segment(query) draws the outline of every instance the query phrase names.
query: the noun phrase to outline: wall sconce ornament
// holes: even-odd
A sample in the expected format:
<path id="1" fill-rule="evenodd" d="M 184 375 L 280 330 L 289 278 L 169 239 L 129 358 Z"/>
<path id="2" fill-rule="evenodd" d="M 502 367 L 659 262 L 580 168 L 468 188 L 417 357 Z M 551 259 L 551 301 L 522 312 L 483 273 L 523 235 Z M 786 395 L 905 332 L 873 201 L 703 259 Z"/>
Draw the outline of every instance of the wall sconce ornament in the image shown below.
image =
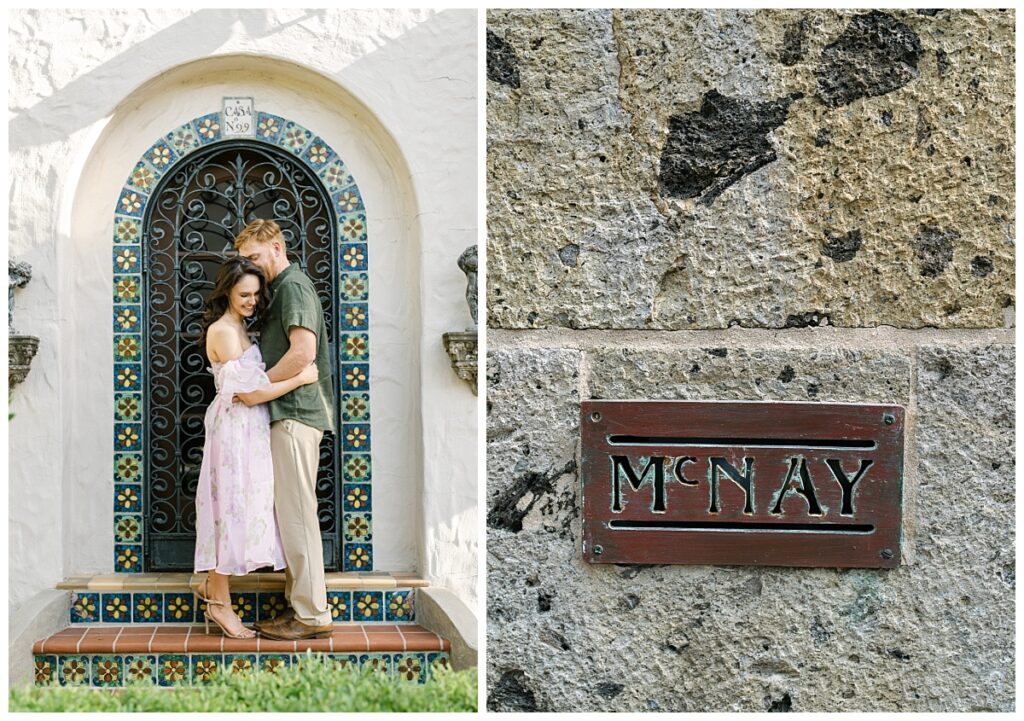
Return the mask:
<path id="1" fill-rule="evenodd" d="M 31 278 L 31 266 L 23 262 L 16 263 L 9 259 L 9 393 L 22 382 L 28 374 L 32 360 L 38 351 L 39 337 L 18 334 L 13 325 L 14 289 L 24 287 Z"/>
<path id="2" fill-rule="evenodd" d="M 467 284 L 466 297 L 473 325 L 465 331 L 460 332 L 456 331 L 443 334 L 444 347 L 449 356 L 452 367 L 457 376 L 468 383 L 474 394 L 477 394 L 477 371 L 478 351 L 477 320 L 478 316 L 477 299 L 477 246 L 473 245 L 466 249 L 458 258 L 458 266 L 467 275 Z"/>

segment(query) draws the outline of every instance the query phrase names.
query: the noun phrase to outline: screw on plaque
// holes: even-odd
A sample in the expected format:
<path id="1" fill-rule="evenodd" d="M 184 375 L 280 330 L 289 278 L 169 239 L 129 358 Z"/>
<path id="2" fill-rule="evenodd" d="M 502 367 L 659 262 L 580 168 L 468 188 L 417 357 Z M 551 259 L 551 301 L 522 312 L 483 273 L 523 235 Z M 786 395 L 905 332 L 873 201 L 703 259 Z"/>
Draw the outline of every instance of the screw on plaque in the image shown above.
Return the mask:
<path id="1" fill-rule="evenodd" d="M 895 421 L 895 415 L 887 413 L 883 415 L 883 420 L 886 425 L 892 425 Z"/>
<path id="2" fill-rule="evenodd" d="M 600 545 L 595 545 L 593 548 L 593 554 L 596 555 L 601 555 L 603 552 L 603 547 Z"/>
<path id="3" fill-rule="evenodd" d="M 893 558 L 894 553 L 890 548 L 886 548 L 881 550 L 880 555 L 883 558 L 887 560 Z"/>
<path id="4" fill-rule="evenodd" d="M 593 412 L 592 412 L 590 416 L 590 420 L 593 422 L 597 422 L 601 420 L 601 416 L 600 412 L 595 411 Z"/>

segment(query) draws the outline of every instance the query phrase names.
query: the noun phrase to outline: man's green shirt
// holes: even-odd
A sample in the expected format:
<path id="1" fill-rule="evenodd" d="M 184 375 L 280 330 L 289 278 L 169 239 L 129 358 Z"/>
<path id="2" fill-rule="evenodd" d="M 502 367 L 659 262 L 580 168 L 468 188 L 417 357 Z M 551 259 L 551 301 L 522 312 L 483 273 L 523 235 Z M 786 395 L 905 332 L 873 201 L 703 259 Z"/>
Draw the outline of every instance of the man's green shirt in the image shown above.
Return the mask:
<path id="1" fill-rule="evenodd" d="M 318 382 L 301 386 L 291 392 L 269 402 L 270 420 L 294 419 L 306 425 L 325 431 L 335 431 L 335 404 L 332 372 L 327 331 L 322 309 L 312 282 L 295 264 L 290 264 L 271 283 L 273 297 L 260 338 L 261 352 L 268 370 L 278 363 L 290 347 L 288 332 L 291 326 L 300 326 L 316 333 L 316 362 L 319 374 Z"/>

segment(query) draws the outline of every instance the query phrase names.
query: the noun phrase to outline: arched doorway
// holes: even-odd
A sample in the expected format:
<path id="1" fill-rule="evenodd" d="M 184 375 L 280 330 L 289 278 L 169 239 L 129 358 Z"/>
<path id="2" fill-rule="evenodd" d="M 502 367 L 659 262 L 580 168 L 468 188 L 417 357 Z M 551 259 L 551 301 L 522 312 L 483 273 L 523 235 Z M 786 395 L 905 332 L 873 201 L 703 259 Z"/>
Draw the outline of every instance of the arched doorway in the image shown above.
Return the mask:
<path id="1" fill-rule="evenodd" d="M 338 434 L 324 434 L 317 485 L 318 507 L 326 570 L 371 570 L 372 564 L 369 476 L 369 393 L 366 246 L 338 240 L 365 241 L 365 216 L 350 214 L 362 209 L 357 187 L 334 152 L 310 132 L 275 116 L 260 114 L 263 138 L 223 140 L 203 132 L 220 129 L 205 116 L 188 125 L 197 132 L 190 138 L 179 132 L 167 136 L 171 143 L 158 142 L 138 164 L 119 203 L 119 231 L 128 222 L 137 230 L 138 254 L 129 270 L 138 270 L 138 337 L 115 336 L 115 369 L 131 350 L 139 364 L 134 387 L 140 423 L 135 440 L 127 423 L 116 434 L 115 450 L 137 450 L 141 488 L 117 491 L 114 499 L 119 511 L 133 511 L 137 544 L 117 550 L 117 571 L 186 571 L 192 567 L 195 531 L 195 494 L 202 457 L 204 414 L 215 393 L 206 358 L 196 344 L 204 303 L 220 263 L 233 251 L 233 237 L 254 218 L 274 218 L 282 227 L 290 258 L 313 280 L 325 314 L 334 373 Z M 124 203 L 136 188 L 149 194 L 134 193 L 139 206 Z M 124 525 L 124 517 L 114 522 L 119 543 Z M 127 270 L 118 258 L 115 245 L 115 274 Z M 137 448 L 123 448 L 126 432 Z M 115 297 L 115 327 L 120 319 Z M 115 277 L 115 294 L 123 286 Z"/>

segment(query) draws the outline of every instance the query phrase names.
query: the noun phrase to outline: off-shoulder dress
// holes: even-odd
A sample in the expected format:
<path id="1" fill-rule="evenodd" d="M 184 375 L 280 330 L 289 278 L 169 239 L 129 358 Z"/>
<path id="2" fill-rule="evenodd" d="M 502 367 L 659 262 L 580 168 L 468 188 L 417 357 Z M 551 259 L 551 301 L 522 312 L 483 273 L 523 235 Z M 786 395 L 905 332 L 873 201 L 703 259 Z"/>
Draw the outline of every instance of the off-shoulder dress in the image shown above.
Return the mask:
<path id="1" fill-rule="evenodd" d="M 209 369 L 214 375 L 217 395 L 205 414 L 205 443 L 196 497 L 196 527 L 195 572 L 214 570 L 220 574 L 242 575 L 262 567 L 272 566 L 277 571 L 286 565 L 274 507 L 274 478 L 271 457 L 269 411 L 265 403 L 251 406 L 231 400 L 235 393 L 248 392 L 268 387 L 270 383 L 259 348 L 253 343 L 236 359 L 221 363 L 213 362 Z"/>

